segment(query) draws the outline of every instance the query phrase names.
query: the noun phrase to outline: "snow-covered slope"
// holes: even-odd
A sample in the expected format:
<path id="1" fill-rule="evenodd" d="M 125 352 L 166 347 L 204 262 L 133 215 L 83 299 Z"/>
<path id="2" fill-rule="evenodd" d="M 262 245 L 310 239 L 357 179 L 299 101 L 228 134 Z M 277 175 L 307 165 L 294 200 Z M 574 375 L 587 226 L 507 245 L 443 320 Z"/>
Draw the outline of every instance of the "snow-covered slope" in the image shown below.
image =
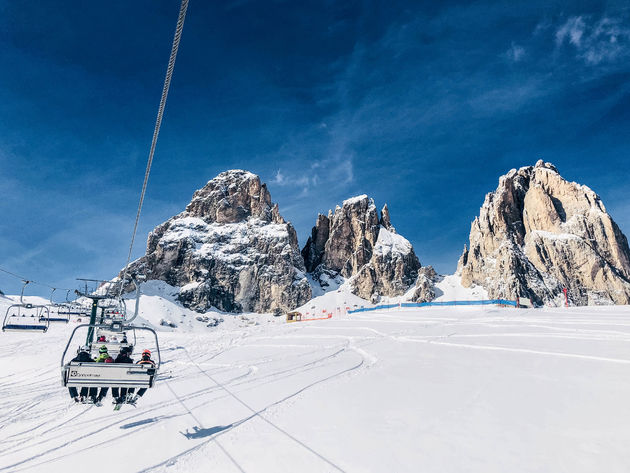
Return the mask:
<path id="1" fill-rule="evenodd" d="M 156 386 L 143 397 L 137 407 L 114 412 L 110 404 L 100 408 L 75 405 L 60 385 L 59 360 L 71 327 L 54 325 L 46 335 L 0 333 L 0 471 L 65 472 L 87 467 L 129 472 L 293 472 L 352 471 L 441 472 L 625 472 L 630 464 L 630 406 L 630 306 L 567 309 L 435 308 L 381 311 L 353 315 L 335 314 L 328 320 L 288 324 L 269 316 L 232 316 L 216 328 L 192 321 L 170 300 L 167 286 L 154 286 L 142 300 L 142 318 L 153 324 L 166 317 L 178 322 L 178 330 L 163 327 L 160 335 L 163 363 Z M 355 303 L 341 288 L 311 302 L 315 305 Z"/>
<path id="2" fill-rule="evenodd" d="M 148 325 L 160 331 L 192 332 L 207 333 L 213 328 L 220 325 L 225 329 L 233 329 L 257 323 L 277 323 L 282 320 L 269 314 L 235 314 L 213 310 L 202 313 L 183 307 L 177 298 L 181 288 L 171 286 L 161 281 L 154 280 L 141 284 L 142 293 L 137 323 Z M 130 294 L 126 302 L 130 315 L 135 309 L 135 301 L 134 296 Z"/>
<path id="3" fill-rule="evenodd" d="M 470 300 L 478 300 L 489 299 L 487 290 L 480 286 L 473 285 L 470 287 L 464 287 L 461 283 L 461 276 L 455 275 L 445 275 L 435 284 L 436 292 L 435 302 Z"/>

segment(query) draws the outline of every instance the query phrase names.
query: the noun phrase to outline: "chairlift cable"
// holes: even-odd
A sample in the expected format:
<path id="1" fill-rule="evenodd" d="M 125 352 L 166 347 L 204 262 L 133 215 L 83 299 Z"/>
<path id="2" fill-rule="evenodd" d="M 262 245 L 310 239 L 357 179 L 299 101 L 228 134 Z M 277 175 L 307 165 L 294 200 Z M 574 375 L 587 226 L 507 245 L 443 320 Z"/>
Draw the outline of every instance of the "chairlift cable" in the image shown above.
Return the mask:
<path id="1" fill-rule="evenodd" d="M 153 387 L 153 383 L 161 364 L 161 357 L 157 333 L 151 327 L 139 327 L 129 324 L 138 314 L 140 288 L 136 285 L 136 303 L 134 316 L 128 320 L 124 314 L 124 321 L 109 325 L 103 324 L 103 314 L 100 323 L 96 324 L 96 318 L 99 300 L 105 299 L 107 295 L 87 294 L 87 282 L 91 280 L 84 279 L 86 286 L 85 297 L 93 301 L 89 323 L 77 326 L 72 333 L 61 358 L 62 376 L 62 384 L 69 389 L 70 396 L 77 402 L 87 402 L 82 390 L 89 388 L 87 394 L 92 402 L 99 405 L 110 387 L 113 395 L 115 389 L 129 388 L 140 389 L 133 400 L 116 395 L 116 410 L 124 403 L 134 403 L 149 388 Z M 151 366 L 141 365 L 131 369 L 125 366 L 127 363 L 97 365 L 89 362 L 85 367 L 80 360 L 63 361 L 78 328 L 88 327 L 86 346 L 93 348 L 94 329 L 108 328 L 125 334 L 125 330 L 133 330 L 134 338 L 136 330 L 145 330 L 153 333 L 157 350 L 157 365 L 153 361 Z M 120 282 L 118 298 L 124 304 L 122 300 L 123 287 L 126 279 L 140 216 L 145 196 L 153 159 L 178 50 L 189 0 L 182 0 L 158 110 L 150 149 L 127 259 Z M 101 390 L 99 395 L 90 392 L 97 387 Z M 76 390 L 81 387 L 81 394 Z M 135 278 L 130 279 L 135 284 Z"/>
<path id="2" fill-rule="evenodd" d="M 131 257 L 140 216 L 144 200 L 152 163 L 168 94 L 180 41 L 187 9 L 188 4 L 188 0 L 182 0 L 168 64 L 164 83 L 156 120 L 142 188 L 130 244 L 127 260 L 124 268 L 120 293 L 121 296 Z"/>
<path id="3" fill-rule="evenodd" d="M 17 274 L 2 268 L 0 268 L 0 272 L 2 272 L 22 281 L 23 282 L 28 281 L 28 283 L 45 287 L 55 290 L 57 289 L 69 291 L 73 291 L 73 289 L 62 288 L 48 284 L 40 282 L 35 281 L 29 278 L 26 278 Z"/>
<path id="4" fill-rule="evenodd" d="M 196 366 L 199 371 L 213 382 L 224 391 L 247 409 L 252 412 L 252 418 L 256 417 L 263 421 L 275 429 L 282 433 L 325 462 L 336 470 L 345 473 L 343 469 L 327 458 L 273 422 L 260 414 L 264 410 L 257 410 L 243 400 L 232 391 L 225 386 L 208 373 L 195 362 L 186 347 L 183 347 L 184 351 L 191 362 Z M 169 389 L 175 394 L 172 390 L 169 385 Z"/>

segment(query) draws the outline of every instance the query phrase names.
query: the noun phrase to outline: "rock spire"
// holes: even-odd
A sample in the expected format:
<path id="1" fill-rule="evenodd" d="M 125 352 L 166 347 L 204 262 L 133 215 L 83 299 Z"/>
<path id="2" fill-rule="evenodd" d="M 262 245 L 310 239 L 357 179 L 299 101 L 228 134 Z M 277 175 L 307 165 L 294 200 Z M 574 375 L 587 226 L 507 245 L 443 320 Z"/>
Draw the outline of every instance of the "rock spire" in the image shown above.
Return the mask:
<path id="1" fill-rule="evenodd" d="M 599 196 L 588 187 L 564 180 L 553 165 L 540 160 L 533 166 L 514 169 L 500 178 L 497 189 L 487 195 L 478 216 L 471 225 L 469 247 L 465 247 L 457 268 L 464 285 L 478 284 L 484 286 L 492 297 L 514 298 L 518 296 L 529 297 L 538 305 L 561 298 L 563 288 L 567 288 L 570 300 L 578 305 L 606 303 L 630 304 L 630 252 L 627 239 L 608 213 Z"/>

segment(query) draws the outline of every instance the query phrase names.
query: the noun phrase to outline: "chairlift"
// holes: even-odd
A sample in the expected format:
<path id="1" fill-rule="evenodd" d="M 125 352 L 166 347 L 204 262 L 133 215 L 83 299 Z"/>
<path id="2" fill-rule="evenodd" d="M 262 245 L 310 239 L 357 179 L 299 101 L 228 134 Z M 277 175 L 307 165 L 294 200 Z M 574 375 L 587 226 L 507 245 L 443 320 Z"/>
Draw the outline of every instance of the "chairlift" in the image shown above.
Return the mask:
<path id="1" fill-rule="evenodd" d="M 70 316 L 62 311 L 61 314 L 59 309 L 64 305 L 55 303 L 53 299 L 53 295 L 56 289 L 53 287 L 50 298 L 49 310 L 47 316 L 42 315 L 39 321 L 57 322 L 64 323 L 68 323 L 70 320 Z"/>
<path id="2" fill-rule="evenodd" d="M 60 313 L 59 306 L 53 306 L 49 308 L 48 316 L 42 315 L 40 321 L 44 321 L 60 323 L 69 323 L 71 317 L 67 313 L 61 312 Z"/>
<path id="3" fill-rule="evenodd" d="M 44 333 L 48 330 L 50 321 L 49 316 L 49 310 L 48 306 L 27 304 L 12 304 L 7 310 L 2 327 L 2 332 L 12 332 L 27 331 Z"/>
<path id="4" fill-rule="evenodd" d="M 84 306 L 85 305 L 70 300 L 69 297 L 70 290 L 68 290 L 66 296 L 66 301 L 58 305 L 58 314 L 61 316 L 70 318 L 71 317 L 89 317 L 89 308 Z"/>
<path id="5" fill-rule="evenodd" d="M 71 397 L 84 403 L 99 403 L 111 388 L 113 396 L 119 400 L 116 404 L 133 403 L 148 389 L 153 387 L 161 362 L 161 357 L 157 333 L 151 327 L 132 325 L 132 321 L 138 316 L 140 292 L 139 285 L 132 279 L 136 292 L 135 312 L 130 319 L 117 320 L 110 318 L 100 324 L 95 321 L 98 309 L 102 310 L 110 306 L 100 307 L 99 302 L 111 300 L 111 293 L 78 293 L 93 300 L 91 323 L 81 324 L 74 328 L 62 356 L 61 365 L 62 385 L 69 389 Z M 145 331 L 153 334 L 157 356 L 157 360 L 152 360 L 156 365 L 120 363 L 93 363 L 93 354 L 103 345 L 110 349 L 120 351 L 124 345 L 134 347 L 137 343 L 137 331 Z M 80 328 L 87 328 L 88 333 L 84 349 L 79 348 L 79 353 L 88 358 L 84 361 L 66 361 L 66 354 Z M 101 335 L 110 337 L 110 341 L 104 343 L 96 341 Z M 134 342 L 122 343 L 123 336 Z M 116 343 L 110 342 L 115 335 L 118 339 Z M 130 393 L 121 397 L 120 393 Z"/>
<path id="6" fill-rule="evenodd" d="M 102 346 L 106 347 L 109 354 L 114 358 L 120 353 L 123 348 L 127 349 L 131 355 L 137 342 L 135 330 L 132 331 L 132 337 L 128 337 L 126 331 L 118 330 L 118 325 L 114 322 L 106 324 L 106 328 L 100 328 L 96 330 L 96 339 L 89 348 L 90 355 L 94 358 L 98 355 L 99 350 Z"/>
<path id="7" fill-rule="evenodd" d="M 94 402 L 89 398 L 97 396 L 97 392 L 105 393 L 100 397 L 104 397 L 109 389 L 118 390 L 132 391 L 141 396 L 149 388 L 153 387 L 158 372 L 161 364 L 161 356 L 157 334 L 153 328 L 119 324 L 119 323 L 109 325 L 99 324 L 81 324 L 74 329 L 63 353 L 61 361 L 61 369 L 62 385 L 68 388 L 72 397 L 76 397 L 80 392 L 85 393 L 83 403 Z M 153 334 L 157 356 L 154 366 L 144 364 L 122 363 L 104 363 L 72 361 L 65 361 L 68 350 L 77 332 L 81 327 L 96 330 L 103 329 L 121 334 L 132 332 L 135 341 L 137 331 L 145 331 Z M 89 348 L 98 347 L 103 344 L 94 341 Z M 131 403 L 133 399 L 127 399 L 123 402 Z"/>
<path id="8" fill-rule="evenodd" d="M 117 305 L 117 306 L 109 308 L 104 308 L 102 316 L 104 319 L 119 320 L 124 320 L 125 318 L 126 312 L 125 308 Z"/>
<path id="9" fill-rule="evenodd" d="M 24 281 L 20 297 L 20 303 L 10 305 L 6 312 L 2 327 L 2 332 L 23 332 L 27 331 L 45 333 L 49 327 L 49 318 L 50 312 L 48 306 L 26 303 L 22 300 L 25 288 L 31 281 Z"/>

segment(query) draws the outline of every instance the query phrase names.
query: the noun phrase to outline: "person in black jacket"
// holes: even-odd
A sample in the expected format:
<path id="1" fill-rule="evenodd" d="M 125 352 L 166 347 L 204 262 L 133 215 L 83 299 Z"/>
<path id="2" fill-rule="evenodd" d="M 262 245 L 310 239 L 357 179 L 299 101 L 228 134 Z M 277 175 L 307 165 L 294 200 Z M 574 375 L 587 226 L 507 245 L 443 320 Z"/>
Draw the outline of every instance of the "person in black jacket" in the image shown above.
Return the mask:
<path id="1" fill-rule="evenodd" d="M 122 347 L 119 353 L 114 361 L 116 363 L 128 363 L 133 364 L 134 362 L 131 358 L 129 354 L 131 350 L 130 349 L 129 347 Z"/>
<path id="2" fill-rule="evenodd" d="M 134 388 L 112 388 L 112 395 L 114 398 L 114 403 L 119 404 L 124 402 L 128 394 L 134 394 Z M 130 355 L 132 348 L 130 347 L 122 347 L 119 353 L 113 363 L 124 363 L 133 364 L 134 362 Z"/>
<path id="3" fill-rule="evenodd" d="M 76 357 L 71 360 L 71 362 L 79 362 L 83 363 L 90 362 L 94 362 L 88 351 L 84 348 L 81 348 L 78 353 Z M 88 392 L 88 388 L 82 388 L 80 397 L 76 387 L 69 387 L 69 392 L 70 396 L 76 401 L 74 402 L 79 402 L 83 399 L 80 398 L 87 396 Z"/>
<path id="4" fill-rule="evenodd" d="M 81 349 L 75 358 L 70 361 L 75 362 L 94 362 L 94 361 L 90 355 L 89 352 L 84 349 Z"/>

